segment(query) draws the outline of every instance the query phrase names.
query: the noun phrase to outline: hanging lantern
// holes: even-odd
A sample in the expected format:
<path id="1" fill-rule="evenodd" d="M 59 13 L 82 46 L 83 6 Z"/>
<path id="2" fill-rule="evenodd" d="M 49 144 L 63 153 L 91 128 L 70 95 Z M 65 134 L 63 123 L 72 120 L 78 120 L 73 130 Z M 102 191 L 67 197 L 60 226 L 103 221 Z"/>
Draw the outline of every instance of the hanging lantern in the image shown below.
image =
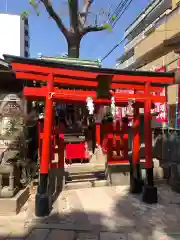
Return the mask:
<path id="1" fill-rule="evenodd" d="M 93 99 L 91 97 L 87 97 L 86 101 L 86 105 L 90 115 L 92 115 L 94 112 L 94 106 Z"/>

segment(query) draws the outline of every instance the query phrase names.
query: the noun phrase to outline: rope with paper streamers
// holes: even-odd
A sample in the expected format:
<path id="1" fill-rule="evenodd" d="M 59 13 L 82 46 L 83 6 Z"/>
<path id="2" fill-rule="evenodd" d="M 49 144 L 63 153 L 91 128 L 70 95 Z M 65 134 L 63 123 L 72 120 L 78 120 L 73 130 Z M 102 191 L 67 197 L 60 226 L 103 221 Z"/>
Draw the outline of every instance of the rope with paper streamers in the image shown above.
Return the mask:
<path id="1" fill-rule="evenodd" d="M 115 117 L 116 111 L 115 97 L 111 97 L 111 112 L 113 116 L 114 117 Z"/>
<path id="2" fill-rule="evenodd" d="M 93 99 L 91 97 L 87 97 L 86 102 L 86 106 L 88 110 L 90 115 L 93 115 L 94 111 L 94 106 Z"/>

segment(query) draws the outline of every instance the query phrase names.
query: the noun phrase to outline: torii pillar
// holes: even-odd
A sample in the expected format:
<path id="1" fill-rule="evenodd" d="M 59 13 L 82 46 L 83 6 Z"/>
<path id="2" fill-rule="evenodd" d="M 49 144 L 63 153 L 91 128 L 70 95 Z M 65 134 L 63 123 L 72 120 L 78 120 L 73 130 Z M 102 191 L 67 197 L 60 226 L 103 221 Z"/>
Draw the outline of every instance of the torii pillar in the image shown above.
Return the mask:
<path id="1" fill-rule="evenodd" d="M 54 79 L 53 74 L 49 74 L 47 84 L 46 100 L 45 109 L 45 114 L 44 125 L 43 136 L 42 153 L 40 165 L 40 172 L 39 185 L 37 191 L 37 193 L 35 199 L 35 215 L 39 217 L 41 217 L 48 216 L 50 212 L 49 204 L 48 183 L 49 172 L 50 156 L 50 149 L 51 137 L 52 129 L 53 109 L 53 100 L 51 94 L 53 92 L 54 86 Z"/>
<path id="2" fill-rule="evenodd" d="M 134 114 L 132 130 L 133 137 L 132 142 L 132 160 L 131 164 L 130 189 L 131 193 L 136 193 L 134 194 L 141 193 L 143 189 L 143 182 L 141 173 L 140 158 L 140 119 L 139 108 L 135 102 L 134 104 Z"/>
<path id="3" fill-rule="evenodd" d="M 150 90 L 150 84 L 148 81 L 145 85 L 145 94 L 147 98 L 144 103 L 144 132 L 145 152 L 145 157 L 146 163 L 145 161 L 146 173 L 146 180 L 143 193 L 143 201 L 149 204 L 157 203 L 158 201 L 157 193 L 157 189 L 154 185 L 153 167 L 152 152 L 152 139 L 151 120 L 152 116 L 151 115 L 151 109 Z"/>

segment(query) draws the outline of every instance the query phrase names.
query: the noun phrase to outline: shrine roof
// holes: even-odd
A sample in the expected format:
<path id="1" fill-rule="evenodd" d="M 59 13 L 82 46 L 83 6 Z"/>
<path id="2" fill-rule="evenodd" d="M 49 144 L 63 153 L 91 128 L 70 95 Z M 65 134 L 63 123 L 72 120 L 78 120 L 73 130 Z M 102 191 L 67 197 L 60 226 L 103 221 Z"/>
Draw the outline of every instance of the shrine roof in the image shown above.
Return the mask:
<path id="1" fill-rule="evenodd" d="M 8 80 L 12 78 L 12 79 L 15 78 L 15 75 L 9 63 L 6 61 L 2 59 L 0 59 L 0 69 L 1 81 L 5 80 L 9 79 Z"/>
<path id="2" fill-rule="evenodd" d="M 1 91 L 9 90 L 10 92 L 11 88 L 13 91 L 18 91 L 18 89 L 21 89 L 21 84 L 23 84 L 19 81 L 15 83 L 17 84 L 13 86 L 14 81 L 16 78 L 15 74 L 11 67 L 9 63 L 3 59 L 0 59 L 0 87 Z"/>
<path id="3" fill-rule="evenodd" d="M 67 63 L 62 63 L 58 61 L 56 62 L 55 60 L 45 59 L 25 58 L 16 56 L 8 55 L 4 55 L 5 60 L 9 63 L 18 63 L 31 65 L 49 68 L 55 68 L 72 70 L 79 71 L 101 74 L 121 75 L 133 76 L 137 76 L 144 77 L 142 76 L 149 77 L 165 77 L 174 78 L 176 74 L 171 72 L 155 72 L 141 71 L 121 70 L 106 68 L 100 68 L 89 66 L 74 65 Z M 167 83 L 166 84 L 162 83 L 165 85 L 171 85 Z"/>
<path id="4" fill-rule="evenodd" d="M 4 61 L 6 60 L 0 59 L 0 71 L 3 70 L 9 70 L 10 68 L 9 64 L 7 63 L 9 62 Z"/>

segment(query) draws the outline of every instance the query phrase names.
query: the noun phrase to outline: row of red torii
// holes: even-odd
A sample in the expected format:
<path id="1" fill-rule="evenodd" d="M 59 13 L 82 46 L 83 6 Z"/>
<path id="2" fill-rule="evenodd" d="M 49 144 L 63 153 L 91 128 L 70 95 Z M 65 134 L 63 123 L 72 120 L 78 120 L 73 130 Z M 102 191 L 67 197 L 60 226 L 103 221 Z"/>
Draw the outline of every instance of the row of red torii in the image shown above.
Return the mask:
<path id="1" fill-rule="evenodd" d="M 154 102 L 165 103 L 167 98 L 159 94 L 164 87 L 177 83 L 179 79 L 174 73 L 150 72 L 127 71 L 108 69 L 103 69 L 88 67 L 63 65 L 58 63 L 34 59 L 25 59 L 11 56 L 12 67 L 16 74 L 16 78 L 29 81 L 46 82 L 46 86 L 42 87 L 24 87 L 23 93 L 25 97 L 34 101 L 38 101 L 44 99 L 46 102 L 45 109 L 44 128 L 41 159 L 40 164 L 40 174 L 38 192 L 37 190 L 35 207 L 37 216 L 43 216 L 49 214 L 48 178 L 49 168 L 62 168 L 64 164 L 63 132 L 59 135 L 60 139 L 59 154 L 59 163 L 54 165 L 50 163 L 50 152 L 53 118 L 53 102 L 68 103 L 86 103 L 87 97 L 90 97 L 95 105 L 107 105 L 111 104 L 111 98 L 109 98 L 109 91 L 115 100 L 116 106 L 126 106 L 130 99 L 134 99 L 133 136 L 133 143 L 132 164 L 130 182 L 130 186 L 131 192 L 138 193 L 143 192 L 143 200 L 148 203 L 157 203 L 157 189 L 154 185 L 153 176 L 152 146 L 151 115 L 151 111 Z M 120 130 L 114 131 L 112 125 L 106 128 L 108 132 L 107 171 L 112 172 L 114 168 L 124 161 L 129 161 L 128 156 L 127 137 L 128 139 L 127 128 L 127 121 L 124 121 L 124 127 Z M 146 182 L 142 188 L 142 181 L 139 174 L 140 157 L 139 153 L 140 147 L 140 136 L 139 129 L 140 121 L 139 108 L 144 108 L 144 130 L 145 156 Z M 113 133 L 118 138 L 120 131 L 124 134 L 124 150 L 127 149 L 123 159 L 117 161 L 112 157 L 113 145 Z M 101 124 L 98 123 L 96 127 L 96 143 L 100 146 L 100 130 Z M 118 89 L 132 89 L 136 92 L 133 94 L 119 93 L 114 90 Z M 70 90 L 66 88 L 75 88 L 78 90 Z M 117 148 L 120 150 L 121 146 L 117 144 Z M 84 88 L 87 90 L 82 90 Z"/>

